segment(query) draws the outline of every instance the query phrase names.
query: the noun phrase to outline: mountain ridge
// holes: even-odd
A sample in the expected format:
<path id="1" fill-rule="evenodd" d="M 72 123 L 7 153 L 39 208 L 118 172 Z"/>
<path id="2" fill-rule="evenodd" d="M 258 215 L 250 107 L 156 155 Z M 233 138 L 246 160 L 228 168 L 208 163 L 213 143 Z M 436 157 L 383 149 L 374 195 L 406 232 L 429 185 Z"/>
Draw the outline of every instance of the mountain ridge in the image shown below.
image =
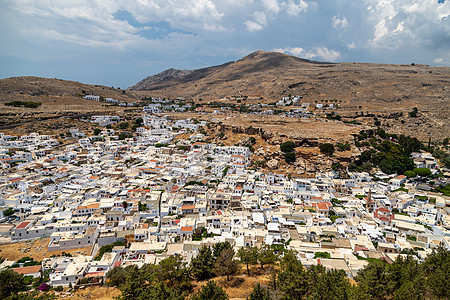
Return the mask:
<path id="1" fill-rule="evenodd" d="M 396 105 L 400 105 L 405 102 L 415 105 L 422 102 L 429 106 L 436 103 L 448 107 L 449 92 L 446 86 L 450 85 L 450 67 L 432 67 L 425 65 L 378 64 L 353 62 L 347 63 L 320 62 L 276 52 L 256 51 L 238 60 L 229 62 L 219 65 L 189 71 L 184 75 L 176 77 L 167 76 L 157 82 L 152 82 L 148 80 L 167 71 L 149 77 L 128 89 L 142 96 L 148 96 L 172 98 L 191 98 L 195 100 L 203 99 L 212 101 L 235 95 L 261 95 L 264 102 L 272 102 L 290 94 L 302 96 L 306 101 L 330 99 L 341 99 L 354 104 L 369 102 L 383 106 L 387 103 Z"/>

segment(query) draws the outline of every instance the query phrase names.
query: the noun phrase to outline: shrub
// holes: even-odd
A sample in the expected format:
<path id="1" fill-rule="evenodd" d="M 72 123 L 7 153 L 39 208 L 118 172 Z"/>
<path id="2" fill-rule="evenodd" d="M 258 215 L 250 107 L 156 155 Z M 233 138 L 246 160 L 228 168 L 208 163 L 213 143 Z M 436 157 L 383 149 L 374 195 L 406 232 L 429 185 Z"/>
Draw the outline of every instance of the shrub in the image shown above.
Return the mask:
<path id="1" fill-rule="evenodd" d="M 287 163 L 291 163 L 295 162 L 296 158 L 296 156 L 295 152 L 289 152 L 284 154 L 284 158 L 286 162 Z"/>
<path id="2" fill-rule="evenodd" d="M 295 147 L 295 143 L 291 141 L 289 141 L 282 143 L 280 146 L 280 150 L 285 153 L 293 152 Z"/>
<path id="3" fill-rule="evenodd" d="M 332 155 L 334 153 L 335 149 L 334 145 L 330 143 L 324 143 L 319 146 L 321 152 L 326 155 Z"/>
<path id="4" fill-rule="evenodd" d="M 409 113 L 410 117 L 415 117 L 413 118 L 417 117 L 417 113 L 418 111 L 417 107 L 414 107 L 412 111 L 410 112 Z"/>
<path id="5" fill-rule="evenodd" d="M 18 101 L 13 101 L 5 103 L 5 107 L 6 106 L 22 107 L 21 106 L 28 108 L 36 108 L 43 104 L 40 102 L 36 102 L 28 101 L 30 102 Z"/>
<path id="6" fill-rule="evenodd" d="M 415 171 L 413 172 L 420 176 L 425 177 L 431 176 L 431 171 L 427 168 L 416 168 L 412 171 Z"/>
<path id="7" fill-rule="evenodd" d="M 404 175 L 408 177 L 409 178 L 415 177 L 416 175 L 417 174 L 413 171 L 405 171 Z"/>

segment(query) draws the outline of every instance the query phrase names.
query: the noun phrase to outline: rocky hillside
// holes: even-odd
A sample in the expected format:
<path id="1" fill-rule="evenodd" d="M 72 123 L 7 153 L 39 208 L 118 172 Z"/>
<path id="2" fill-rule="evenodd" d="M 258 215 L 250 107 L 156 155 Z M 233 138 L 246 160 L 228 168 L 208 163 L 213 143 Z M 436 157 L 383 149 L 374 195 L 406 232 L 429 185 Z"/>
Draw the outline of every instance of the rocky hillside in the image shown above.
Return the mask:
<path id="1" fill-rule="evenodd" d="M 109 97 L 124 101 L 135 100 L 135 97 L 124 90 L 98 85 L 91 85 L 78 82 L 59 79 L 44 78 L 29 76 L 25 76 L 21 77 L 15 77 L 0 79 L 0 100 L 10 100 L 19 95 L 39 98 L 40 97 L 48 96 L 63 97 L 78 97 L 84 94 L 90 94 L 99 95 L 103 97 Z"/>
<path id="2" fill-rule="evenodd" d="M 339 99 L 356 108 L 363 104 L 368 108 L 410 108 L 416 106 L 430 108 L 449 108 L 450 67 L 432 67 L 425 65 L 400 65 L 357 63 L 329 63 L 312 61 L 274 52 L 257 51 L 237 61 L 230 62 L 222 65 L 190 71 L 185 74 L 168 70 L 157 75 L 148 77 L 130 89 L 147 96 L 174 97 L 179 97 L 209 100 L 214 100 L 235 95 L 261 95 L 264 102 L 272 102 L 284 95 L 302 95 L 304 101 L 310 101 L 330 99 Z M 166 76 L 165 73 L 176 75 Z"/>
<path id="3" fill-rule="evenodd" d="M 194 71 L 188 70 L 180 70 L 172 68 L 167 70 L 166 70 L 155 75 L 150 76 L 141 81 L 137 84 L 131 87 L 130 86 L 130 90 L 142 90 L 151 89 L 152 86 L 161 82 L 161 81 L 173 79 L 177 79 L 188 75 Z"/>

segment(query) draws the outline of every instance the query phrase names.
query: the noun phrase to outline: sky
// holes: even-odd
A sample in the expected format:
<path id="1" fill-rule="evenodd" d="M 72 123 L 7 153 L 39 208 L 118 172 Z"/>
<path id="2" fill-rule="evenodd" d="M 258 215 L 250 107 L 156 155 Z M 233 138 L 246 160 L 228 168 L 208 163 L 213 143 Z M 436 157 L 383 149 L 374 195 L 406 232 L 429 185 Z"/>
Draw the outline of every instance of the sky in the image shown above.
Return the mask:
<path id="1" fill-rule="evenodd" d="M 450 66 L 450 0 L 207 0 L 0 0 L 0 78 L 28 75 L 79 81 L 86 83 L 126 88 L 149 76 L 170 68 L 185 69 L 195 69 L 236 60 L 257 50 L 276 51 L 314 60 L 334 62 L 359 62 L 409 64 L 426 64 L 434 66 Z"/>

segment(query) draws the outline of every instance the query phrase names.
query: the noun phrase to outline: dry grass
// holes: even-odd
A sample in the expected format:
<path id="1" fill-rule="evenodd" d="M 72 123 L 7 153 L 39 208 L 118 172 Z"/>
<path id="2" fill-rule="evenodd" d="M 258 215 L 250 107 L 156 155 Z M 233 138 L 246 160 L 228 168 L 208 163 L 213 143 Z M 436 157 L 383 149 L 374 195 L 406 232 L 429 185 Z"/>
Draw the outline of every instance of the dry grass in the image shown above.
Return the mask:
<path id="1" fill-rule="evenodd" d="M 236 276 L 232 276 L 228 283 L 225 276 L 223 276 L 212 278 L 219 286 L 223 287 L 226 292 L 229 296 L 231 300 L 236 299 L 246 299 L 252 291 L 258 282 L 263 286 L 267 286 L 269 284 L 270 278 L 268 274 L 268 267 L 264 271 L 258 266 L 250 266 L 250 276 L 247 276 L 247 270 L 245 266 L 241 265 L 240 275 Z M 201 281 L 197 282 L 193 282 L 194 288 L 193 293 L 197 292 L 201 287 L 207 283 L 207 281 Z"/>
<path id="2" fill-rule="evenodd" d="M 112 287 L 106 287 L 94 286 L 96 287 L 91 287 L 79 290 L 75 292 L 68 295 L 62 292 L 58 299 L 63 299 L 76 300 L 85 299 L 108 300 L 113 299 L 121 294 L 120 290 L 116 288 Z"/>
<path id="3" fill-rule="evenodd" d="M 60 251 L 48 251 L 49 238 L 36 239 L 36 240 L 0 245 L 0 256 L 6 259 L 10 260 L 15 261 L 23 257 L 31 257 L 37 261 L 41 261 L 45 258 L 50 257 L 54 255 L 62 255 L 63 252 L 73 254 L 84 253 L 89 256 L 91 249 L 91 247 Z M 31 250 L 28 252 L 21 252 L 21 250 L 29 248 Z"/>
<path id="4" fill-rule="evenodd" d="M 222 276 L 213 278 L 216 283 L 223 288 L 229 296 L 231 300 L 246 299 L 249 295 L 258 282 L 263 286 L 268 286 L 270 280 L 269 267 L 265 268 L 265 270 L 261 270 L 259 266 L 250 266 L 250 276 L 247 276 L 247 270 L 245 265 L 240 265 L 241 269 L 238 276 L 232 276 L 229 282 L 226 280 L 226 276 Z M 89 287 L 91 288 L 81 289 L 68 295 L 65 293 L 61 293 L 60 299 L 68 299 L 72 300 L 85 299 L 100 299 L 104 300 L 111 299 L 120 295 L 121 293 L 119 289 L 111 287 Z M 193 281 L 193 290 L 192 294 L 197 292 L 201 287 L 205 285 L 208 281 Z M 278 269 L 278 266 L 273 266 L 277 269 Z"/>

